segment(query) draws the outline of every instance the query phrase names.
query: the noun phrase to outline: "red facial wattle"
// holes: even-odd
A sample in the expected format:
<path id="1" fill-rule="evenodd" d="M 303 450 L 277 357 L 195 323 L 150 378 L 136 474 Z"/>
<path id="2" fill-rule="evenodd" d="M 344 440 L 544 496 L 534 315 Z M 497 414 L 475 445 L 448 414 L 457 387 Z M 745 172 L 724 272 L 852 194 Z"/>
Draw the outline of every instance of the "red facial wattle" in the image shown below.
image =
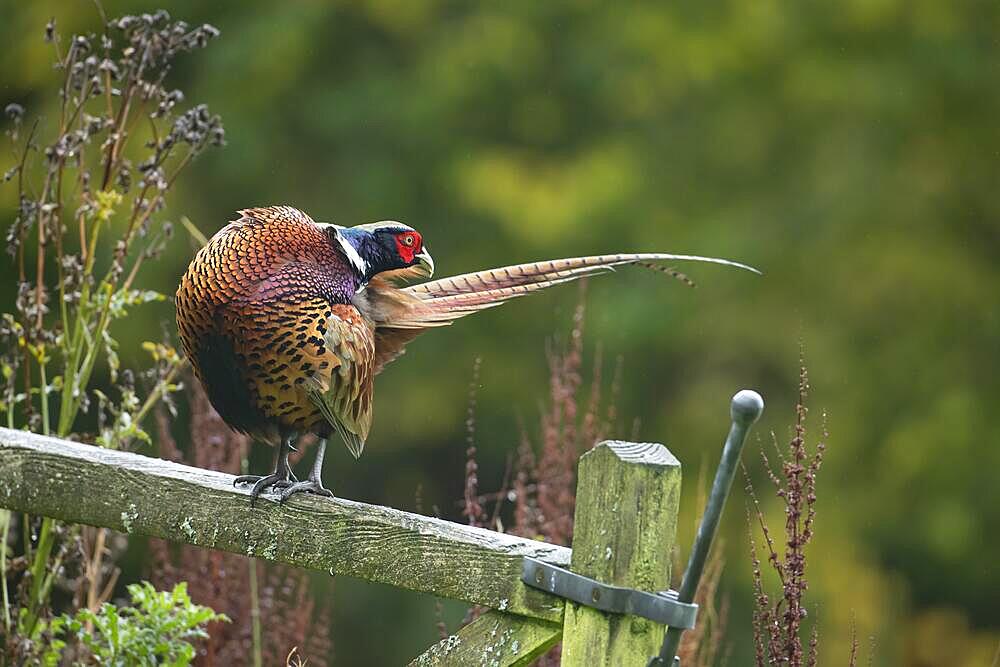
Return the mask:
<path id="1" fill-rule="evenodd" d="M 398 254 L 405 264 L 409 265 L 413 263 L 415 255 L 420 252 L 421 246 L 421 238 L 418 233 L 410 231 L 396 235 L 396 242 Z"/>

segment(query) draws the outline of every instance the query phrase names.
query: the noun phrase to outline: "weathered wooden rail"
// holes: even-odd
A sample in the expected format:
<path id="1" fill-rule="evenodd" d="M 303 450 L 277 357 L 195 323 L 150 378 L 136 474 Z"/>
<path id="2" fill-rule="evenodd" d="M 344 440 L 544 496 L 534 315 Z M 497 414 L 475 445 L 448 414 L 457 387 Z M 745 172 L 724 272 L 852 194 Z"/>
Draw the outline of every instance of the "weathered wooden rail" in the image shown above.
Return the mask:
<path id="1" fill-rule="evenodd" d="M 234 488 L 232 475 L 0 427 L 0 507 L 140 535 L 152 536 L 334 574 L 351 576 L 479 605 L 491 610 L 472 623 L 424 652 L 411 665 L 525 665 L 561 639 L 564 666 L 643 665 L 660 647 L 666 627 L 640 617 L 605 612 L 553 595 L 521 582 L 525 558 L 537 559 L 611 585 L 653 592 L 668 588 L 680 492 L 681 465 L 661 444 L 604 442 L 585 454 L 580 462 L 573 550 L 384 507 L 298 494 L 285 503 L 261 502 L 251 509 L 247 490 Z"/>

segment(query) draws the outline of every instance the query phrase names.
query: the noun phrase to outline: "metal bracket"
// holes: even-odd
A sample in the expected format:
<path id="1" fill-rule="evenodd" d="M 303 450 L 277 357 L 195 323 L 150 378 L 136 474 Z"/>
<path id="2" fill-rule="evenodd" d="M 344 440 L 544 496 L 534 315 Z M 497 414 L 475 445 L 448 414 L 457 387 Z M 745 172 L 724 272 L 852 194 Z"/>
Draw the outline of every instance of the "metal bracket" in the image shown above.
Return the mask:
<path id="1" fill-rule="evenodd" d="M 536 559 L 524 557 L 521 580 L 527 585 L 592 608 L 607 612 L 640 616 L 673 627 L 687 629 L 694 628 L 698 608 L 698 604 L 678 602 L 676 591 L 671 590 L 654 593 L 609 585 Z"/>

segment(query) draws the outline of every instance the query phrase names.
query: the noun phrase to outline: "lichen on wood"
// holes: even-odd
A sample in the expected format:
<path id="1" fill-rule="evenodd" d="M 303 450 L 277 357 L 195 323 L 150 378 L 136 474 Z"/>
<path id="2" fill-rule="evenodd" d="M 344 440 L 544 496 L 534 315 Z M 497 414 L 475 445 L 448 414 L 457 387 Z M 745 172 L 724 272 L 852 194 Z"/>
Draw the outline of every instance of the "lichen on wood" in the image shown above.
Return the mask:
<path id="1" fill-rule="evenodd" d="M 558 641 L 562 631 L 559 624 L 514 615 L 497 611 L 489 611 L 456 633 L 444 638 L 410 663 L 410 667 L 516 667 L 529 664 Z"/>
<path id="2" fill-rule="evenodd" d="M 652 592 L 668 589 L 672 551 L 675 540 L 682 467 L 663 445 L 648 443 L 603 442 L 582 457 L 579 470 L 571 570 L 604 583 Z M 562 654 L 562 667 L 586 667 L 630 665 L 645 665 L 650 657 L 657 654 L 664 635 L 664 626 L 640 617 L 606 613 L 568 601 L 566 605 Z"/>
<path id="3" fill-rule="evenodd" d="M 344 500 L 299 495 L 281 505 L 265 496 L 251 509 L 247 488 L 233 488 L 233 476 L 152 458 L 13 430 L 0 428 L 0 507 L 141 535 L 152 536 L 340 575 L 351 576 L 553 622 L 562 622 L 562 600 L 525 586 L 519 579 L 524 555 L 563 566 L 569 565 L 570 551 L 565 548 L 383 507 Z"/>

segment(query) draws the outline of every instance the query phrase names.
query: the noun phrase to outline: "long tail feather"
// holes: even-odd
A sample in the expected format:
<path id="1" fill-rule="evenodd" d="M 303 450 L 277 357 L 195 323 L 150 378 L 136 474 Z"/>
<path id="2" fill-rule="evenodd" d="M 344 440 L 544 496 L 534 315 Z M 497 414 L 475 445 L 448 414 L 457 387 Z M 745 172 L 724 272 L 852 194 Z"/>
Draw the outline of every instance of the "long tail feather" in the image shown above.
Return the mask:
<path id="1" fill-rule="evenodd" d="M 435 312 L 447 314 L 450 320 L 482 309 L 500 305 L 511 299 L 526 295 L 552 286 L 573 281 L 584 276 L 570 276 L 555 279 L 484 290 L 475 292 L 451 294 L 446 296 L 430 296 L 423 299 L 424 303 L 430 304 Z"/>
<path id="2" fill-rule="evenodd" d="M 758 270 L 744 264 L 718 258 L 660 253 L 642 253 L 593 256 L 529 263 L 465 274 L 410 286 L 403 289 L 443 315 L 448 314 L 453 319 L 548 287 L 591 275 L 612 271 L 619 266 L 638 264 L 657 266 L 653 262 L 672 261 L 694 261 L 721 264 L 743 269 L 760 274 Z"/>
<path id="3" fill-rule="evenodd" d="M 660 270 L 685 282 L 686 277 L 674 270 L 658 266 L 658 262 L 689 261 L 704 262 L 731 266 L 760 274 L 754 267 L 728 260 L 709 257 L 660 253 L 636 253 L 593 256 L 529 263 L 465 274 L 400 288 L 393 286 L 394 275 L 373 279 L 367 288 L 356 297 L 354 303 L 376 327 L 376 373 L 402 353 L 406 345 L 425 329 L 444 326 L 473 313 L 500 305 L 509 300 L 587 276 L 613 271 L 619 266 L 643 265 Z"/>

